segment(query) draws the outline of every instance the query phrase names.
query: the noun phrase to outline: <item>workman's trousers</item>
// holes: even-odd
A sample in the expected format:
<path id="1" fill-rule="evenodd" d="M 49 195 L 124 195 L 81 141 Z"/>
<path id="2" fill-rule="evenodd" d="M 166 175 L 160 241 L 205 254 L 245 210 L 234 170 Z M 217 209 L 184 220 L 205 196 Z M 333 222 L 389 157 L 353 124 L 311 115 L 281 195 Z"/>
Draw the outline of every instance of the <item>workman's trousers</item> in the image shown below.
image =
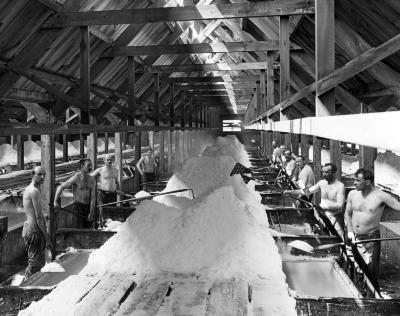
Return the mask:
<path id="1" fill-rule="evenodd" d="M 25 277 L 28 278 L 33 274 L 39 271 L 44 266 L 45 262 L 45 257 L 44 252 L 46 244 L 45 238 L 43 234 L 37 225 L 31 225 L 25 221 L 23 228 L 22 236 L 24 240 L 28 258 L 28 265 L 25 271 Z"/>

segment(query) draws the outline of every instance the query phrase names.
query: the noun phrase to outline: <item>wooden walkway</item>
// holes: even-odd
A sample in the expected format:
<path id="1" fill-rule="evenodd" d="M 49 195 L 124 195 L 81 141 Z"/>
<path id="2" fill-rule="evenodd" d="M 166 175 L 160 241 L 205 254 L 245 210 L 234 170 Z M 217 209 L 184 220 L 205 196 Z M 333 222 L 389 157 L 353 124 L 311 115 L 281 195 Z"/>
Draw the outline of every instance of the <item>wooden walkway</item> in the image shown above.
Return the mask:
<path id="1" fill-rule="evenodd" d="M 36 315 L 41 310 L 53 311 L 58 315 L 90 315 L 95 308 L 97 315 L 166 315 L 213 315 L 217 316 L 232 315 L 238 316 L 243 315 L 285 315 L 286 305 L 280 313 L 276 300 L 272 299 L 271 295 L 277 295 L 281 291 L 286 289 L 276 284 L 261 280 L 256 284 L 249 284 L 247 280 L 233 278 L 225 280 L 203 280 L 194 275 L 172 274 L 165 274 L 151 275 L 139 280 L 136 276 L 110 274 L 106 277 L 74 276 L 65 281 L 63 285 L 58 287 L 44 299 L 24 311 L 21 315 Z M 66 307 L 66 313 L 62 312 Z"/>

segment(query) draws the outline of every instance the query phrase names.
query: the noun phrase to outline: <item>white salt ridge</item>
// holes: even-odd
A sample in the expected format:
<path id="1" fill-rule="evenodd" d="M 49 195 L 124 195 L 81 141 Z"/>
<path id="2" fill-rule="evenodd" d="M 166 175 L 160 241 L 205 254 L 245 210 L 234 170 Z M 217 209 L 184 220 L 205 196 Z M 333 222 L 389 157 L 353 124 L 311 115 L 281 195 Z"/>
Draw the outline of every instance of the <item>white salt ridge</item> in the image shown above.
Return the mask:
<path id="1" fill-rule="evenodd" d="M 113 282 L 111 275 L 123 276 L 127 279 L 136 272 L 139 284 L 142 278 L 161 273 L 193 273 L 199 276 L 199 280 L 219 280 L 242 279 L 254 285 L 262 284 L 261 289 L 253 292 L 254 295 L 262 295 L 263 309 L 270 315 L 296 315 L 294 299 L 289 296 L 281 259 L 274 241 L 269 231 L 264 206 L 260 204 L 261 198 L 252 186 L 247 186 L 238 174 L 230 178 L 229 174 L 237 160 L 249 165 L 248 157 L 243 148 L 236 138 L 217 139 L 213 152 L 230 153 L 230 156 L 196 157 L 188 159 L 170 180 L 165 191 L 187 188 L 192 188 L 197 196 L 193 201 L 190 194 L 179 197 L 175 196 L 163 196 L 141 202 L 134 213 L 120 227 L 120 231 L 108 240 L 102 247 L 91 254 L 87 266 L 80 272 L 80 277 L 88 276 L 102 280 L 110 280 L 108 285 L 96 290 L 95 294 L 89 293 L 91 300 L 85 298 L 85 308 L 72 304 L 68 304 L 68 309 L 63 309 L 65 297 L 70 283 L 65 281 L 57 287 L 58 294 L 52 293 L 26 310 L 23 315 L 42 315 L 53 309 L 53 304 L 60 304 L 56 315 L 82 315 L 86 311 L 95 310 L 100 315 L 107 315 L 115 306 L 117 299 L 109 300 L 110 293 L 118 292 L 123 294 L 121 282 Z M 106 301 L 107 308 L 97 308 Z"/>
<path id="2" fill-rule="evenodd" d="M 121 228 L 122 222 L 118 221 L 114 221 L 110 219 L 108 219 L 105 224 L 106 227 L 102 230 L 107 231 L 113 231 L 118 232 Z"/>
<path id="3" fill-rule="evenodd" d="M 43 266 L 40 271 L 43 272 L 65 272 L 65 270 L 59 263 L 55 262 L 50 262 Z"/>

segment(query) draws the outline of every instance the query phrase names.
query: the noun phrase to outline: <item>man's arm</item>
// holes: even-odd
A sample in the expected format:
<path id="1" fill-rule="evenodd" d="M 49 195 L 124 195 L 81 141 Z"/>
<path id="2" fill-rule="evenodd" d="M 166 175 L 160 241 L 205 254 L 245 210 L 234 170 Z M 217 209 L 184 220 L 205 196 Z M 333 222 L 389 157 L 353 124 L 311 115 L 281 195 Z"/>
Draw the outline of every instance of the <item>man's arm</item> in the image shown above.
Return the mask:
<path id="1" fill-rule="evenodd" d="M 46 225 L 43 213 L 41 208 L 40 195 L 40 191 L 36 189 L 31 192 L 31 197 L 33 206 L 35 213 L 36 221 L 40 230 L 45 238 L 46 242 L 46 246 L 51 246 L 51 242 L 49 236 L 47 232 Z"/>
<path id="2" fill-rule="evenodd" d="M 140 174 L 143 175 L 143 171 L 141 167 L 143 162 L 144 157 L 141 157 L 136 166 Z"/>
<path id="3" fill-rule="evenodd" d="M 348 236 L 350 240 L 354 239 L 354 233 L 352 223 L 352 217 L 353 213 L 352 204 L 352 200 L 354 192 L 354 190 L 351 190 L 348 196 L 345 212 L 344 219 L 345 223 L 345 227 L 347 227 L 348 235 Z"/>
<path id="4" fill-rule="evenodd" d="M 99 176 L 101 171 L 102 167 L 100 167 L 98 168 L 91 173 L 90 175 L 96 179 L 97 176 Z"/>
<path id="5" fill-rule="evenodd" d="M 400 211 L 400 202 L 391 195 L 388 193 L 381 191 L 383 195 L 383 201 L 386 205 L 395 210 Z"/>
<path id="6" fill-rule="evenodd" d="M 55 194 L 54 201 L 54 205 L 55 207 L 59 207 L 60 206 L 58 202 L 59 198 L 60 198 L 61 194 L 65 188 L 67 188 L 71 186 L 75 183 L 76 175 L 74 175 L 69 179 L 67 180 L 59 186 L 58 187 Z"/>
<path id="7" fill-rule="evenodd" d="M 90 188 L 90 211 L 88 219 L 89 221 L 93 221 L 94 219 L 96 203 L 96 189 L 95 191 L 96 186 L 96 182 L 94 178 L 91 180 L 92 184 Z"/>
<path id="8" fill-rule="evenodd" d="M 122 186 L 120 182 L 119 173 L 119 171 L 116 167 L 115 169 L 115 179 L 116 189 L 117 193 L 121 193 Z"/>

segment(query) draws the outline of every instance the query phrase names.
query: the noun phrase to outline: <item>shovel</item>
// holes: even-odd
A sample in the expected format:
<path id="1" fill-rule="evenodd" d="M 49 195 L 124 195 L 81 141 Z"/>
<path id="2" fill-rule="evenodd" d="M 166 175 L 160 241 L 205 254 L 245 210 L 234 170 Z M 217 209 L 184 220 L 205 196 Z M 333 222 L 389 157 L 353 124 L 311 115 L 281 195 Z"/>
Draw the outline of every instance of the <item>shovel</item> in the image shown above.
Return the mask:
<path id="1" fill-rule="evenodd" d="M 191 191 L 192 193 L 193 198 L 194 198 L 194 194 L 192 189 L 179 189 L 181 190 L 176 190 L 164 192 L 153 195 L 145 196 L 146 197 L 133 198 L 119 201 L 115 202 L 105 203 L 107 204 L 98 205 L 98 207 L 102 207 L 116 204 L 121 203 L 132 201 L 139 202 L 145 200 L 153 199 L 155 197 L 170 194 L 183 192 L 187 191 Z"/>
<path id="2" fill-rule="evenodd" d="M 344 246 L 346 244 L 343 242 L 335 243 L 317 246 L 318 247 L 314 247 L 303 241 L 297 240 L 287 244 L 291 247 L 299 249 L 305 252 L 311 253 L 317 250 L 321 250 L 328 249 L 340 246 Z M 400 237 L 394 237 L 390 238 L 380 238 L 372 239 L 360 240 L 356 241 L 353 243 L 354 245 L 371 242 L 383 241 L 396 240 L 400 240 Z"/>

